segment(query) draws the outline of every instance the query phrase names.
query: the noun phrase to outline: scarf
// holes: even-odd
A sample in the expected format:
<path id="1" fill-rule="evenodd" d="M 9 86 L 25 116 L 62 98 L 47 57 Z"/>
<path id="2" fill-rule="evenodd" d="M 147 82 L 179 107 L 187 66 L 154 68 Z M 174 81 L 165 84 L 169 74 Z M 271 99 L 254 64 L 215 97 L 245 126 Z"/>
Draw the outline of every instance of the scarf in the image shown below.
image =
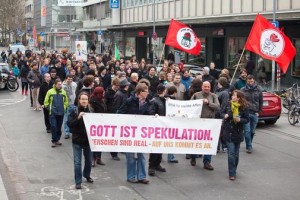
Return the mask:
<path id="1" fill-rule="evenodd" d="M 231 101 L 231 110 L 233 114 L 233 117 L 239 116 L 239 110 L 240 104 L 236 102 Z"/>

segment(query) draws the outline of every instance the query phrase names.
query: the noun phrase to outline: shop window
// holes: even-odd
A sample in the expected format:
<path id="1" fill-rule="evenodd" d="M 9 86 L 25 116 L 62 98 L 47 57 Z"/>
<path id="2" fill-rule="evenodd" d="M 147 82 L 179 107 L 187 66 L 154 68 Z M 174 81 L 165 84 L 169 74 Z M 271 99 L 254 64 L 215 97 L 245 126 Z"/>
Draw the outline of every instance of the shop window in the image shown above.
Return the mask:
<path id="1" fill-rule="evenodd" d="M 295 42 L 296 53 L 293 64 L 292 65 L 292 71 L 291 69 L 292 76 L 299 77 L 300 77 L 300 39 L 296 39 Z"/>
<path id="2" fill-rule="evenodd" d="M 228 40 L 228 56 L 227 63 L 228 61 L 227 67 L 230 69 L 235 69 L 236 65 L 237 65 L 242 52 L 245 44 L 246 42 L 246 38 L 240 37 L 229 37 Z M 242 57 L 239 67 L 244 67 L 246 63 L 245 56 Z M 246 52 L 244 52 L 244 56 L 245 54 L 246 56 Z"/>
<path id="3" fill-rule="evenodd" d="M 129 56 L 135 55 L 135 48 L 136 46 L 135 37 L 128 37 L 127 39 L 126 37 L 125 50 L 125 56 L 127 57 L 131 57 Z"/>

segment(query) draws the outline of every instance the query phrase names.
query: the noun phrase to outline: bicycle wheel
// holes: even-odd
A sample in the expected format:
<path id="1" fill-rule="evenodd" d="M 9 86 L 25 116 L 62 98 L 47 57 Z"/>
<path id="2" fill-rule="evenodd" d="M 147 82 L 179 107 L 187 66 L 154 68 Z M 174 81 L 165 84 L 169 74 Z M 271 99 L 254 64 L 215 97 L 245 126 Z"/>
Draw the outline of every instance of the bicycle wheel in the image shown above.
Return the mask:
<path id="1" fill-rule="evenodd" d="M 297 118 L 296 107 L 292 106 L 292 108 L 293 109 L 289 110 L 288 115 L 288 120 L 291 125 L 295 125 L 297 122 Z"/>
<path id="2" fill-rule="evenodd" d="M 281 100 L 282 108 L 282 112 L 286 114 L 287 114 L 290 109 L 289 103 L 287 99 L 288 98 L 284 98 Z"/>

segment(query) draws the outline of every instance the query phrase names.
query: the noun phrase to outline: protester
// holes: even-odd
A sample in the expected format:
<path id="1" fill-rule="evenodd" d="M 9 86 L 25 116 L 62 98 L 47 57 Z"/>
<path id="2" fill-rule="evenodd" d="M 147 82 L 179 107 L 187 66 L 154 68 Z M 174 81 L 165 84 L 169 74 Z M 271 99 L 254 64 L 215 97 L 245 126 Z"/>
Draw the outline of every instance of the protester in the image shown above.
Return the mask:
<path id="1" fill-rule="evenodd" d="M 149 91 L 148 86 L 145 84 L 141 83 L 139 84 L 138 84 L 135 91 L 135 95 L 130 96 L 121 107 L 119 110 L 120 115 L 121 114 L 127 114 L 144 115 L 148 115 L 149 113 L 149 103 L 147 99 L 147 98 Z M 137 159 L 135 159 L 135 153 L 126 153 L 127 171 L 127 181 L 131 183 L 139 183 L 148 184 L 149 180 L 146 179 L 145 158 L 143 154 L 144 153 L 137 153 Z"/>
<path id="2" fill-rule="evenodd" d="M 167 87 L 174 86 L 176 87 L 177 91 L 176 95 L 175 96 L 176 100 L 184 100 L 184 93 L 186 92 L 186 88 L 185 87 L 181 82 L 181 74 L 177 73 L 176 73 L 174 77 L 173 82 L 168 84 Z"/>
<path id="3" fill-rule="evenodd" d="M 200 118 L 215 118 L 215 114 L 220 110 L 220 106 L 217 95 L 213 93 L 209 92 L 211 91 L 211 86 L 210 82 L 206 81 L 202 83 L 202 91 L 194 94 L 191 99 L 193 100 L 198 99 L 203 99 L 203 104 L 202 111 L 200 115 Z M 211 164 L 211 155 L 204 155 L 203 158 L 204 168 L 208 170 L 214 170 L 214 169 Z M 193 166 L 197 165 L 196 164 L 196 155 L 192 155 L 191 164 Z"/>
<path id="4" fill-rule="evenodd" d="M 219 77 L 220 72 L 215 69 L 215 64 L 216 63 L 212 62 L 210 64 L 209 76 L 210 74 L 216 81 Z"/>
<path id="5" fill-rule="evenodd" d="M 27 60 L 21 67 L 20 74 L 22 89 L 22 95 L 24 95 L 28 96 L 28 82 L 27 77 L 30 71 L 29 63 Z"/>
<path id="6" fill-rule="evenodd" d="M 226 143 L 228 151 L 228 165 L 229 179 L 233 181 L 236 179 L 236 171 L 239 161 L 239 154 L 240 144 L 243 140 L 244 135 L 243 134 L 243 125 L 249 122 L 249 115 L 247 102 L 245 96 L 242 92 L 238 90 L 233 90 L 231 102 L 227 105 L 226 109 L 223 110 L 221 115 L 224 119 L 223 130 L 223 138 Z"/>
<path id="7" fill-rule="evenodd" d="M 249 106 L 249 122 L 245 124 L 244 129 L 245 138 L 246 146 L 247 153 L 251 154 L 253 149 L 252 145 L 252 141 L 255 134 L 255 132 L 258 121 L 259 112 L 263 111 L 262 110 L 263 104 L 263 98 L 261 89 L 260 89 L 256 83 L 253 75 L 248 75 L 247 78 L 247 82 L 246 86 L 241 89 L 241 90 L 245 95 L 247 102 L 248 100 Z"/>
<path id="8" fill-rule="evenodd" d="M 27 79 L 32 89 L 33 108 L 35 111 L 39 111 L 41 110 L 40 106 L 38 102 L 38 95 L 39 89 L 42 83 L 42 77 L 38 69 L 38 66 L 36 61 L 33 61 L 32 64 L 32 69 L 28 74 Z"/>
<path id="9" fill-rule="evenodd" d="M 81 189 L 82 179 L 82 175 L 86 179 L 88 183 L 94 183 L 93 179 L 90 177 L 92 161 L 91 160 L 91 151 L 88 140 L 86 129 L 84 124 L 83 117 L 86 113 L 90 113 L 89 104 L 89 94 L 83 92 L 78 95 L 78 107 L 72 110 L 69 116 L 68 121 L 68 126 L 70 127 L 72 134 L 72 140 L 73 152 L 74 164 L 75 186 L 76 189 Z M 81 163 L 82 153 L 83 153 L 85 161 L 83 172 L 82 173 L 82 168 Z"/>
<path id="10" fill-rule="evenodd" d="M 68 103 L 68 98 L 66 93 L 62 88 L 62 82 L 60 79 L 56 79 L 54 83 L 54 84 L 53 88 L 48 91 L 45 98 L 44 102 L 44 106 L 49 109 L 49 116 L 51 126 L 52 138 L 52 143 L 51 147 L 54 148 L 54 147 L 62 145 L 60 141 L 61 135 L 62 134 L 61 129 L 62 127 L 64 114 L 67 109 Z"/>
<path id="11" fill-rule="evenodd" d="M 239 90 L 244 87 L 246 86 L 246 81 L 247 77 L 248 73 L 247 75 L 247 70 L 243 68 L 244 69 L 241 69 L 240 73 L 240 77 L 238 78 L 234 84 L 234 88 L 238 90 Z"/>

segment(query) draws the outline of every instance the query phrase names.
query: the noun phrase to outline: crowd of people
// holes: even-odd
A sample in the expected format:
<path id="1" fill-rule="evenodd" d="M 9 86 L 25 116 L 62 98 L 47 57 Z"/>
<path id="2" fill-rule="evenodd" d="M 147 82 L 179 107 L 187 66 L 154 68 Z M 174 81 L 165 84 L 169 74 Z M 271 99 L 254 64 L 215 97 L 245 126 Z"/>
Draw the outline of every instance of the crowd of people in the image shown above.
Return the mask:
<path id="1" fill-rule="evenodd" d="M 232 81 L 228 70 L 224 69 L 220 72 L 215 69 L 215 65 L 212 61 L 209 67 L 203 67 L 203 73 L 192 77 L 188 69 L 184 69 L 182 65 L 178 65 L 169 60 L 165 60 L 162 69 L 158 72 L 156 67 L 147 63 L 145 59 L 137 60 L 134 55 L 129 59 L 116 60 L 108 51 L 104 55 L 94 54 L 92 50 L 87 60 L 77 59 L 74 54 L 65 52 L 61 54 L 56 53 L 50 54 L 43 50 L 40 55 L 31 52 L 23 55 L 18 52 L 10 58 L 14 74 L 21 79 L 22 87 L 22 95 L 30 95 L 31 105 L 34 111 L 43 111 L 44 115 L 45 131 L 52 134 L 51 147 L 56 148 L 62 145 L 61 139 L 62 135 L 66 139 L 72 138 L 72 143 L 74 158 L 75 187 L 81 190 L 82 177 L 86 178 L 87 182 L 93 183 L 91 176 L 91 169 L 97 165 L 106 165 L 101 158 L 101 152 L 91 152 L 83 119 L 84 114 L 89 112 L 100 113 L 110 113 L 144 115 L 153 115 L 166 116 L 166 107 L 165 103 L 167 98 L 179 100 L 203 99 L 202 113 L 199 113 L 199 118 L 216 118 L 223 119 L 218 148 L 218 152 L 222 151 L 228 153 L 228 171 L 230 180 L 236 180 L 236 171 L 239 160 L 240 143 L 245 139 L 247 153 L 251 154 L 253 150 L 252 142 L 258 120 L 258 114 L 262 109 L 262 92 L 256 83 L 254 76 L 248 73 L 246 69 L 241 69 L 239 79 Z M 146 169 L 146 161 L 143 153 L 126 153 L 127 173 L 127 181 L 131 183 L 139 183 L 148 184 Z M 148 172 L 149 176 L 155 176 L 156 172 L 166 172 L 165 168 L 161 166 L 162 154 L 151 154 L 149 158 L 149 165 Z M 207 170 L 214 170 L 211 155 L 203 155 L 203 167 Z M 196 166 L 196 158 L 202 155 L 186 155 L 192 166 Z M 179 163 L 174 154 L 168 154 L 168 163 Z M 119 152 L 111 152 L 112 160 L 120 161 Z M 82 151 L 85 159 L 83 172 L 81 160 Z"/>

